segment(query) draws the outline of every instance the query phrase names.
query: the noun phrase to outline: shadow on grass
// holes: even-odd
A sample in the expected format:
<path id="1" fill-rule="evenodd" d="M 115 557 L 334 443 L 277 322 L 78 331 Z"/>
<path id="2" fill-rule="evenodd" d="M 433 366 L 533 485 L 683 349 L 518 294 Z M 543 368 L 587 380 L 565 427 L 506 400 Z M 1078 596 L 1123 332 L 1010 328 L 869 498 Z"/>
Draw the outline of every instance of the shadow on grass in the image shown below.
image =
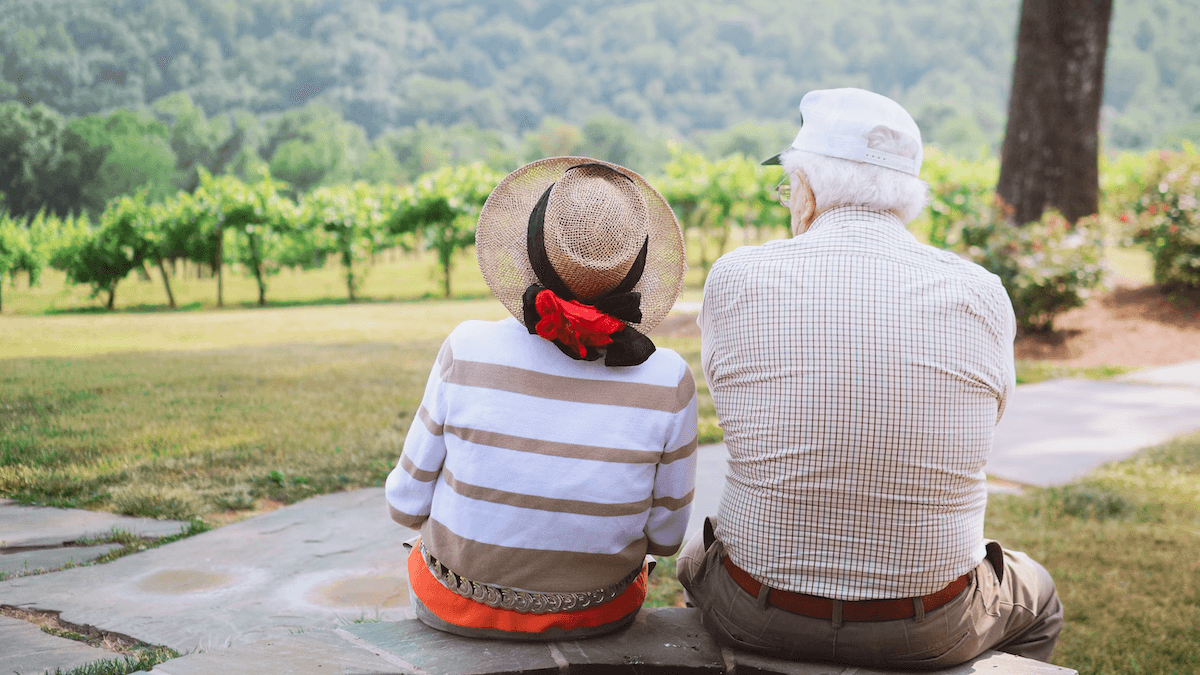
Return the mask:
<path id="1" fill-rule="evenodd" d="M 263 306 L 254 301 L 227 303 L 222 307 L 198 301 L 179 306 L 173 309 L 164 304 L 146 304 L 126 306 L 110 310 L 102 306 L 93 306 L 57 309 L 52 308 L 40 313 L 44 315 L 90 315 L 156 313 L 172 313 L 206 311 L 223 311 L 241 309 L 259 309 L 305 307 L 427 302 L 448 300 L 453 301 L 467 301 L 493 298 L 490 293 L 475 293 L 457 294 L 448 299 L 438 294 L 426 293 L 419 296 L 400 297 L 396 296 L 374 297 L 360 297 L 351 302 L 348 298 L 327 297 L 297 300 L 267 301 Z"/>

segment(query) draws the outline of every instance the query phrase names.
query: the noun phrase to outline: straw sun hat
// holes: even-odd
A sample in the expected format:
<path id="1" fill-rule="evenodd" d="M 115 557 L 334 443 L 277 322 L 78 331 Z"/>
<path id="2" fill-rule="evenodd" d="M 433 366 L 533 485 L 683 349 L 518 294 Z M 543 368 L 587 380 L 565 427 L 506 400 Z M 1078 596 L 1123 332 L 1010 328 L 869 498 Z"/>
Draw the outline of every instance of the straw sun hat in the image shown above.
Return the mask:
<path id="1" fill-rule="evenodd" d="M 591 361 L 604 356 L 606 365 L 635 365 L 644 361 L 655 348 L 645 335 L 663 320 L 681 291 L 686 266 L 681 228 L 665 199 L 638 174 L 618 165 L 583 157 L 555 157 L 535 161 L 512 172 L 493 190 L 482 209 L 476 233 L 478 262 L 488 286 L 505 307 L 532 332 L 552 341 L 567 355 Z"/>

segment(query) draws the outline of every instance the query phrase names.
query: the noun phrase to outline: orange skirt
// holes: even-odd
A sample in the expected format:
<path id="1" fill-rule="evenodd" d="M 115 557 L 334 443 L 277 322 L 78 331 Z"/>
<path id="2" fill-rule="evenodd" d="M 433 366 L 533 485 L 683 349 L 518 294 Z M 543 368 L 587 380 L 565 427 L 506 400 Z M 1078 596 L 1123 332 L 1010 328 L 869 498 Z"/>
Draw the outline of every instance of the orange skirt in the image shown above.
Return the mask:
<path id="1" fill-rule="evenodd" d="M 577 611 L 539 614 L 520 613 L 514 610 L 493 607 L 462 596 L 446 587 L 436 579 L 425 564 L 418 547 L 414 547 L 408 558 L 408 577 L 413 591 L 430 612 L 447 623 L 466 628 L 487 629 L 518 633 L 537 634 L 553 628 L 564 630 L 598 627 L 618 622 L 639 610 L 645 599 L 647 586 L 647 570 L 643 568 L 642 573 L 619 595 L 609 602 Z"/>

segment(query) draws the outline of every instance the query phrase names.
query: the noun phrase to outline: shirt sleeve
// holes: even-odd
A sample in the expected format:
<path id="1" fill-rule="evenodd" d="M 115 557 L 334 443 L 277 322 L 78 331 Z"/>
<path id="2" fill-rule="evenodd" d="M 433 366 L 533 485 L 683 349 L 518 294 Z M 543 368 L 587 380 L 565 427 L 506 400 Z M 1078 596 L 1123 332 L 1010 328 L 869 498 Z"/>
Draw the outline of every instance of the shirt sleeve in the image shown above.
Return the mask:
<path id="1" fill-rule="evenodd" d="M 409 428 L 398 464 L 389 474 L 385 483 L 385 493 L 391 517 L 397 522 L 412 529 L 419 529 L 429 516 L 435 487 L 446 457 L 443 429 L 446 415 L 443 392 L 443 377 L 454 361 L 449 339 L 443 345 L 428 380 L 421 404 Z"/>
<path id="2" fill-rule="evenodd" d="M 701 307 L 697 320 L 701 333 L 701 362 L 702 370 L 711 389 L 714 383 L 713 368 L 721 351 L 720 344 L 722 333 L 716 328 L 729 320 L 728 313 L 738 304 L 744 285 L 745 265 L 734 261 L 738 251 L 720 258 L 715 262 L 706 279 Z"/>
<path id="3" fill-rule="evenodd" d="M 994 352 L 994 366 L 996 374 L 997 406 L 996 421 L 998 424 L 1004 413 L 1009 399 L 1016 389 L 1014 350 L 1016 331 L 1015 314 L 1011 300 L 998 277 L 990 274 L 990 282 L 984 305 L 987 309 L 989 324 L 996 341 Z"/>
<path id="4" fill-rule="evenodd" d="M 684 363 L 684 372 L 678 386 L 679 401 L 687 401 L 685 406 L 674 415 L 664 452 L 657 466 L 651 507 L 645 530 L 648 541 L 648 553 L 655 555 L 672 555 L 680 548 L 689 521 L 695 489 L 697 458 L 698 428 L 696 385 L 690 368 Z"/>

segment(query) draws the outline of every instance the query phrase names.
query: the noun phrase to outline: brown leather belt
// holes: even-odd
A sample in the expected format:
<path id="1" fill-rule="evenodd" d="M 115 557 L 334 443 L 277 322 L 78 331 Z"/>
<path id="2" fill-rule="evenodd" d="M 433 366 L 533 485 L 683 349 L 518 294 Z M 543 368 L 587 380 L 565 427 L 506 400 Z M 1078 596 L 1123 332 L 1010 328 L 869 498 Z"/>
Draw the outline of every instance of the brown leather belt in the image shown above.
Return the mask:
<path id="1" fill-rule="evenodd" d="M 849 601 L 842 601 L 842 620 L 847 621 L 876 621 L 906 619 L 915 616 L 914 597 L 900 599 Z M 769 604 L 789 612 L 820 619 L 832 619 L 834 601 L 830 599 L 771 588 L 768 595 Z M 951 582 L 943 589 L 919 598 L 925 611 L 931 611 L 948 603 L 965 590 L 971 578 L 968 573 Z M 763 585 L 733 563 L 729 557 L 724 556 L 724 565 L 732 578 L 744 591 L 757 598 Z"/>

